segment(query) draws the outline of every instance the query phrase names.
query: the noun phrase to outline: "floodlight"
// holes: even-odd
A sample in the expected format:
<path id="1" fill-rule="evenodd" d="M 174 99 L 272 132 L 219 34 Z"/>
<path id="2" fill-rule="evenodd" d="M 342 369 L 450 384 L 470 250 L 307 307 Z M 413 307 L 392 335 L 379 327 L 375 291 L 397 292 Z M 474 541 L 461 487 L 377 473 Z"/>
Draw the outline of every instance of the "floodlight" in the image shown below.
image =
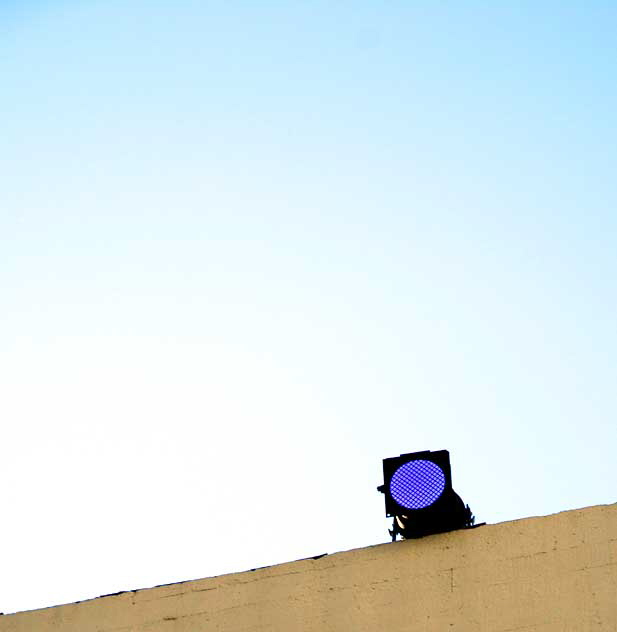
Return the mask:
<path id="1" fill-rule="evenodd" d="M 393 542 L 398 534 L 407 539 L 474 526 L 474 518 L 468 505 L 464 504 L 462 500 L 452 488 L 449 452 L 445 450 L 432 452 L 428 451 L 404 454 L 383 460 L 384 484 L 376 488 L 385 495 L 386 516 L 393 517 L 393 527 L 390 532 Z"/>

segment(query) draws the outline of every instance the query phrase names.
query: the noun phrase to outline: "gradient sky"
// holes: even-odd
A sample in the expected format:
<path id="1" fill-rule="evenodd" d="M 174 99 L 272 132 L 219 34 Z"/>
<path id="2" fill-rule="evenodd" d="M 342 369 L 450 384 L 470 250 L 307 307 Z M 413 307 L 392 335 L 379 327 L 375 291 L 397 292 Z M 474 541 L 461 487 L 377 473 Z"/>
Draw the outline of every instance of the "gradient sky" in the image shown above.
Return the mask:
<path id="1" fill-rule="evenodd" d="M 387 541 L 381 482 L 381 459 L 416 450 L 451 450 L 454 486 L 481 521 L 494 522 L 617 501 L 617 367 L 617 187 L 617 6 L 607 2 L 430 3 L 426 2 L 275 2 L 6 0 L 0 4 L 0 412 L 2 447 L 0 463 L 0 612 L 32 609 L 124 590 L 242 570 Z"/>

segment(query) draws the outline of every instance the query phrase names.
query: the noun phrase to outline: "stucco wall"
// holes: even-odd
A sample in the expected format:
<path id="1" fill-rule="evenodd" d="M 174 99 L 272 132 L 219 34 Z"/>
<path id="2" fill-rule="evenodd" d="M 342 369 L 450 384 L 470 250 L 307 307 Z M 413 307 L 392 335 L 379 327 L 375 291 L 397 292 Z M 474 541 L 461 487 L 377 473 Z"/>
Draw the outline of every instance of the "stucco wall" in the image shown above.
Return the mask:
<path id="1" fill-rule="evenodd" d="M 617 632 L 617 505 L 594 507 L 433 536 L 419 540 L 390 543 L 251 571 L 124 593 L 80 603 L 0 617 L 0 632 L 234 632 L 259 630 L 272 632 L 315 631 L 386 632 L 413 631 L 559 632 L 597 630 Z"/>

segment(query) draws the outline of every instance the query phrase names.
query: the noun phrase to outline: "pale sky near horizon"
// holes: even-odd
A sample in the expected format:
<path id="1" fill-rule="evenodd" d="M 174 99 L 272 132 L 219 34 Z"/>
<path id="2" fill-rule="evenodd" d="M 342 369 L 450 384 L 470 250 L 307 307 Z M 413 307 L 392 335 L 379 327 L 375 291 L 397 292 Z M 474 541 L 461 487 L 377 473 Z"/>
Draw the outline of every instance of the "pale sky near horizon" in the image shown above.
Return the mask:
<path id="1" fill-rule="evenodd" d="M 6 0 L 0 6 L 0 455 L 0 610 L 6 613 L 70 602 L 108 593 L 243 570 L 388 541 L 381 484 L 381 459 L 411 451 L 450 449 L 454 486 L 481 521 L 496 522 L 616 501 L 617 375 L 617 191 L 617 5 L 601 2 L 488 3 L 326 2 Z"/>

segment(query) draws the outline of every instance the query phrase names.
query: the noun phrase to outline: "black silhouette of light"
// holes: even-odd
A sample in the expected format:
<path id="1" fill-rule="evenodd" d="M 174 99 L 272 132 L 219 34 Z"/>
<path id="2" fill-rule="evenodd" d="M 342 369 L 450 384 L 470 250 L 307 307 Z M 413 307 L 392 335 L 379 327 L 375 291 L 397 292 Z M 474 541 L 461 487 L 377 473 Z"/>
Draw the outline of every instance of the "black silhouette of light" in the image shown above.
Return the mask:
<path id="1" fill-rule="evenodd" d="M 383 460 L 384 484 L 377 489 L 385 494 L 386 515 L 394 518 L 391 534 L 394 541 L 398 533 L 406 539 L 468 527 L 474 525 L 474 518 L 470 510 L 452 488 L 449 454 L 447 450 L 435 451 L 426 451 L 401 455 Z"/>

